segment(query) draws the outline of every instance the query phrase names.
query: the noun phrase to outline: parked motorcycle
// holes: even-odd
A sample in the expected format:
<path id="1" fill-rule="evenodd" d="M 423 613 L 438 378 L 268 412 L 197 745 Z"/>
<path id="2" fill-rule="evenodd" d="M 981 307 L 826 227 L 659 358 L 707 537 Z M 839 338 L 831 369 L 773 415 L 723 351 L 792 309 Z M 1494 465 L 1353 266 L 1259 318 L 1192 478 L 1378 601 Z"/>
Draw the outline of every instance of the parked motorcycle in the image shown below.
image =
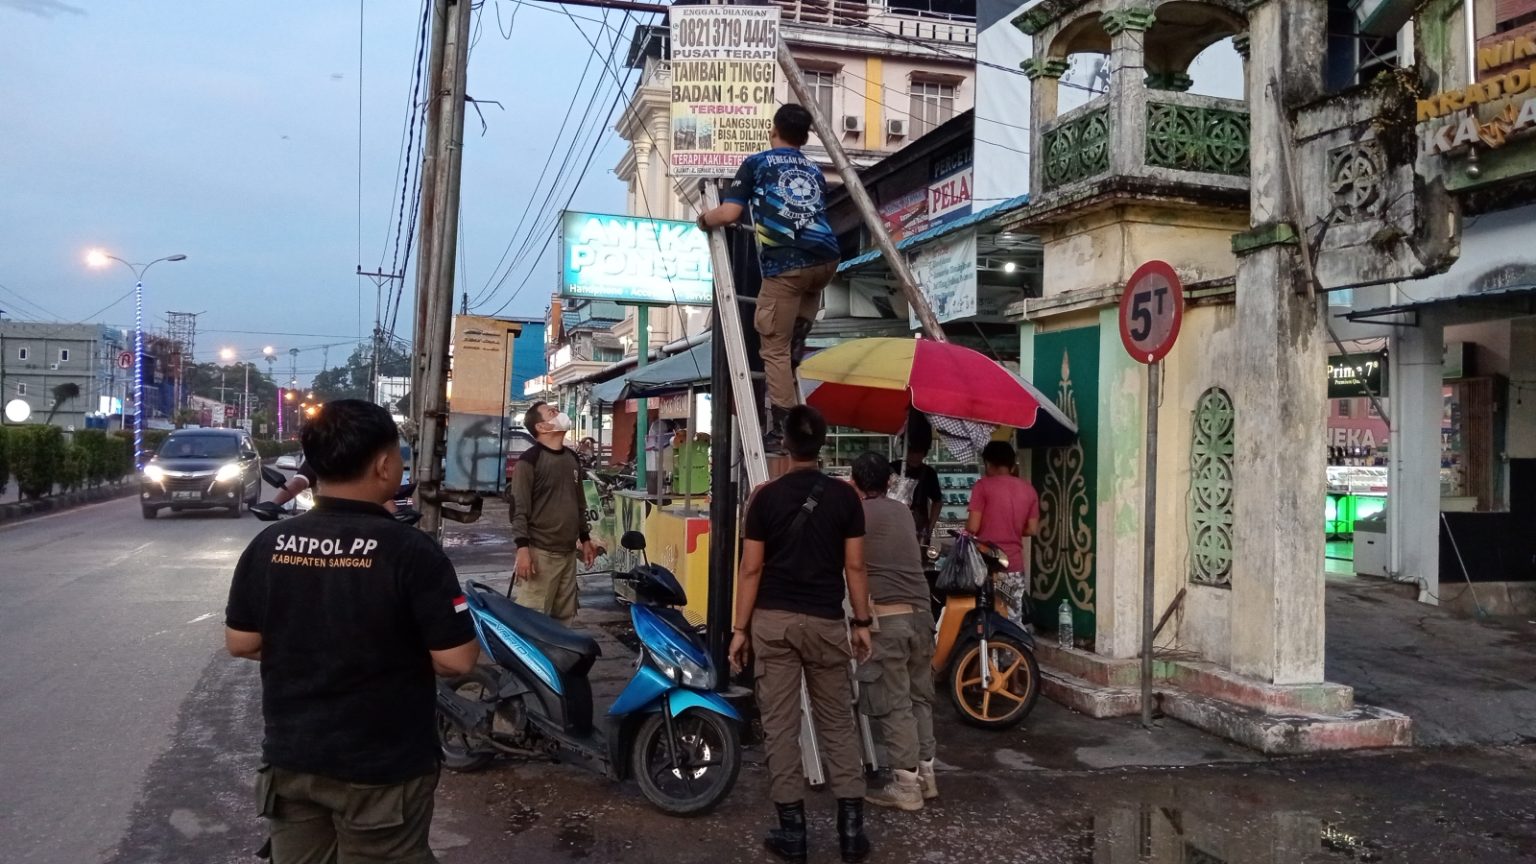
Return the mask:
<path id="1" fill-rule="evenodd" d="M 645 560 L 626 575 L 636 597 L 629 614 L 641 648 L 634 676 L 604 716 L 594 721 L 589 672 L 600 651 L 596 642 L 539 613 L 516 605 L 490 587 L 472 581 L 466 584 L 466 599 L 483 652 L 495 665 L 482 665 L 468 675 L 438 682 L 439 735 L 446 767 L 456 771 L 477 770 L 499 754 L 555 758 L 567 757 L 616 781 L 632 776 L 650 803 L 670 815 L 691 816 L 709 812 L 731 791 L 740 769 L 739 734 L 741 716 L 713 690 L 718 675 L 703 644 L 676 608 L 688 603 L 683 590 L 670 570 Z M 644 535 L 631 531 L 621 537 L 623 547 L 644 554 Z"/>
<path id="2" fill-rule="evenodd" d="M 971 537 L 988 572 L 973 591 L 943 593 L 932 669 L 944 686 L 962 721 L 979 728 L 1000 729 L 1010 728 L 1028 716 L 1040 693 L 1040 670 L 1034 654 L 1034 638 L 1022 627 L 1008 618 L 993 582 L 996 574 L 1008 571 L 1008 557 L 996 546 Z"/>

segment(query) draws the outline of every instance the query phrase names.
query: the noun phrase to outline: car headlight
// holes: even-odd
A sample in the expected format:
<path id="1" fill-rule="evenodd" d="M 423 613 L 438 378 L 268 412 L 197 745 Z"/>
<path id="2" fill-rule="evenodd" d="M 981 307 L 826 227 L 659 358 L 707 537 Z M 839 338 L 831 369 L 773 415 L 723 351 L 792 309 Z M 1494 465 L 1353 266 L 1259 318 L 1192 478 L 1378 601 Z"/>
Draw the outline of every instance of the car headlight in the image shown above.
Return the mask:
<path id="1" fill-rule="evenodd" d="M 227 463 L 219 468 L 215 476 L 215 482 L 226 482 L 234 480 L 241 476 L 241 467 L 236 463 Z"/>
<path id="2" fill-rule="evenodd" d="M 164 479 L 164 470 L 158 465 L 144 465 L 142 472 L 145 479 L 155 483 L 161 483 Z"/>
<path id="3" fill-rule="evenodd" d="M 689 688 L 707 690 L 713 688 L 715 682 L 709 669 L 697 663 L 674 645 L 659 646 L 645 645 L 646 650 L 652 660 L 668 679 L 673 682 Z"/>

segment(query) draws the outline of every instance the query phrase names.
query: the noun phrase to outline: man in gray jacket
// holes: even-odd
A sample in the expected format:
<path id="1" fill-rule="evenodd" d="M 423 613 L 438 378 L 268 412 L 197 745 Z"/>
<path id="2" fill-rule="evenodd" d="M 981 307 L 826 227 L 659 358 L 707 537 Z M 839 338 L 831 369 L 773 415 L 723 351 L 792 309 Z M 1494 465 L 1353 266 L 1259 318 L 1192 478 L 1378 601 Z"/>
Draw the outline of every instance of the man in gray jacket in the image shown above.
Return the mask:
<path id="1" fill-rule="evenodd" d="M 522 454 L 511 478 L 512 497 L 511 530 L 517 546 L 515 577 L 517 584 L 515 601 L 569 626 L 578 610 L 577 555 L 590 568 L 598 553 L 590 537 L 580 463 L 575 452 L 564 446 L 564 439 L 572 424 L 570 417 L 548 403 L 537 402 L 525 414 L 524 424 L 537 443 Z"/>

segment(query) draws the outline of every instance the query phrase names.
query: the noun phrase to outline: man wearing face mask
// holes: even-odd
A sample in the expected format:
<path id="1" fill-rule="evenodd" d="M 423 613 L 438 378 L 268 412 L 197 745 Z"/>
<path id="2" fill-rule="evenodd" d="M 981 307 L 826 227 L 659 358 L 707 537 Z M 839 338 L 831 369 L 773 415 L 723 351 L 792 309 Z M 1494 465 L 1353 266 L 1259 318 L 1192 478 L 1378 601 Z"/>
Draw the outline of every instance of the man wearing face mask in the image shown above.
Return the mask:
<path id="1" fill-rule="evenodd" d="M 598 553 L 590 538 L 579 458 L 574 451 L 564 445 L 564 438 L 573 425 L 570 417 L 548 403 L 536 402 L 525 415 L 524 425 L 535 438 L 535 444 L 522 454 L 512 476 L 512 533 L 517 547 L 515 577 L 517 584 L 514 602 L 549 616 L 568 627 L 576 615 L 578 592 L 576 569 L 578 550 L 582 561 L 590 567 Z"/>

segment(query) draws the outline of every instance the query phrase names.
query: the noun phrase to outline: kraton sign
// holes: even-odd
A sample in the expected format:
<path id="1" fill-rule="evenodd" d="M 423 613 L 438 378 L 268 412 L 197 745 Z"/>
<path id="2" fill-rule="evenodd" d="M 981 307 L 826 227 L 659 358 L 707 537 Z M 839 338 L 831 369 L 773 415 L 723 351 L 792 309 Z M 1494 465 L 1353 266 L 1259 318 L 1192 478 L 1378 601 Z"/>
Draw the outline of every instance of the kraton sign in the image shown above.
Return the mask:
<path id="1" fill-rule="evenodd" d="M 1492 148 L 1504 147 L 1510 137 L 1536 128 L 1536 30 L 1491 42 L 1478 48 L 1478 80 L 1466 87 L 1443 92 L 1416 102 L 1421 155 L 1439 155 L 1476 145 Z"/>

